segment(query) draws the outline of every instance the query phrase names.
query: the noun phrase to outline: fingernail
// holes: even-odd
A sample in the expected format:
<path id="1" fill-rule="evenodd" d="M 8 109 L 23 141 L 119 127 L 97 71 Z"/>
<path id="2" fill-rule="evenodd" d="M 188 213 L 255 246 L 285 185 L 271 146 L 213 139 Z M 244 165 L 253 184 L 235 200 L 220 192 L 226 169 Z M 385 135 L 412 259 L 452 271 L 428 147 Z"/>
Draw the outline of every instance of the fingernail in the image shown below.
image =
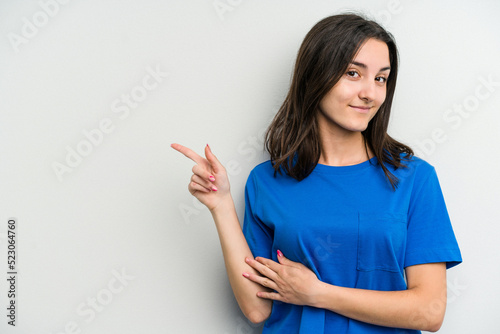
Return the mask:
<path id="1" fill-rule="evenodd" d="M 279 250 L 277 250 L 277 253 L 278 257 L 282 257 L 283 255 L 281 251 Z"/>
<path id="2" fill-rule="evenodd" d="M 209 177 L 210 182 L 211 181 L 215 181 L 215 177 L 211 175 Z"/>
<path id="3" fill-rule="evenodd" d="M 246 273 L 241 274 L 245 277 L 249 277 L 249 275 L 250 274 Z"/>
<path id="4" fill-rule="evenodd" d="M 245 262 L 249 262 L 250 261 L 249 258 L 245 258 Z"/>
<path id="5" fill-rule="evenodd" d="M 216 186 L 212 186 L 212 190 L 215 191 L 217 191 L 218 190 Z"/>

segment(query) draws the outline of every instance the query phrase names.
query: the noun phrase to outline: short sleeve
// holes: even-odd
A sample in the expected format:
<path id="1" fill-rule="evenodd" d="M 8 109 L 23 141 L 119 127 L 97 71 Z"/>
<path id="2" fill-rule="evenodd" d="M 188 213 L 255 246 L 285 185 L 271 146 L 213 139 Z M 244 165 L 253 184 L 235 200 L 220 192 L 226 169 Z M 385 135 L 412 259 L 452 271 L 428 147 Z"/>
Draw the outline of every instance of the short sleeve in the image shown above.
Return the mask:
<path id="1" fill-rule="evenodd" d="M 257 189 L 257 181 L 255 176 L 252 171 L 247 181 L 245 188 L 245 210 L 243 228 L 243 232 L 249 247 L 255 257 L 259 256 L 269 258 L 271 259 L 273 238 L 273 231 L 260 220 L 257 213 L 258 207 L 257 201 L 259 197 Z"/>
<path id="2" fill-rule="evenodd" d="M 459 248 L 450 220 L 442 192 L 435 169 L 430 165 L 424 164 L 419 166 L 423 168 L 421 169 L 415 178 L 408 214 L 408 227 L 406 253 L 404 267 L 427 263 L 446 262 L 447 269 L 452 267 L 462 262 L 461 254 Z"/>

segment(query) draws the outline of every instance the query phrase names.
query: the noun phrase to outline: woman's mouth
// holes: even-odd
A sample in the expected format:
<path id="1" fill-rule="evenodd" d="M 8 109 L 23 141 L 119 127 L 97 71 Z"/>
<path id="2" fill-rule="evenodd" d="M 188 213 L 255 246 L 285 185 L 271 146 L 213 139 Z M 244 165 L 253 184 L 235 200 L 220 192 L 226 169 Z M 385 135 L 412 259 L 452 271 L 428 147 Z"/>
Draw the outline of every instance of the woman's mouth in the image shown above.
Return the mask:
<path id="1" fill-rule="evenodd" d="M 372 107 L 362 106 L 353 106 L 351 105 L 350 107 L 357 111 L 361 113 L 366 113 L 364 114 L 368 113 L 371 108 Z"/>

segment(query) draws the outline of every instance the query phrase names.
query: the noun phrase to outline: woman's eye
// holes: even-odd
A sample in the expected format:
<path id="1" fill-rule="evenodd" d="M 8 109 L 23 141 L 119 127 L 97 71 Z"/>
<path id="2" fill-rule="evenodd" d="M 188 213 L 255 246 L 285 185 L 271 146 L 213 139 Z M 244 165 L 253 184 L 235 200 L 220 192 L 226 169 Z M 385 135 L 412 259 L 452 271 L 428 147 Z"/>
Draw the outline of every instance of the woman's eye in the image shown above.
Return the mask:
<path id="1" fill-rule="evenodd" d="M 347 71 L 346 74 L 347 76 L 352 77 L 357 77 L 360 75 L 355 71 Z"/>
<path id="2" fill-rule="evenodd" d="M 377 77 L 376 80 L 377 81 L 380 83 L 386 83 L 387 79 L 388 78 L 382 77 Z"/>

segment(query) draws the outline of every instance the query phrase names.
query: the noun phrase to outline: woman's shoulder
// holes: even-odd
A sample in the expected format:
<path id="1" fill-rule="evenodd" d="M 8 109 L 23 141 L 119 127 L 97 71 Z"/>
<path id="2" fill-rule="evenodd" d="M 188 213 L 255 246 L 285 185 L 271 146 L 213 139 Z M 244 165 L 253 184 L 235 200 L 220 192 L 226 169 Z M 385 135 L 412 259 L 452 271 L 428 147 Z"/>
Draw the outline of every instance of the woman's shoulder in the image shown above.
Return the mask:
<path id="1" fill-rule="evenodd" d="M 398 168 L 395 172 L 397 177 L 408 177 L 412 176 L 415 178 L 425 178 L 430 175 L 435 173 L 435 167 L 431 164 L 425 160 L 421 158 L 414 155 L 409 156 L 405 156 L 401 155 L 401 161 L 404 167 Z"/>
<path id="2" fill-rule="evenodd" d="M 250 172 L 247 179 L 246 184 L 247 189 L 255 189 L 263 187 L 269 186 L 273 183 L 274 175 L 274 169 L 272 164 L 270 160 L 267 160 L 256 165 Z"/>
<path id="3" fill-rule="evenodd" d="M 405 164 L 414 168 L 431 168 L 433 167 L 430 163 L 423 159 L 414 155 L 409 156 L 401 153 L 400 157 L 402 162 Z"/>
<path id="4" fill-rule="evenodd" d="M 276 170 L 272 161 L 271 160 L 267 160 L 262 162 L 257 165 L 252 169 L 248 178 L 249 180 L 253 180 L 255 182 L 264 182 L 269 186 L 278 184 L 282 185 L 290 183 L 294 183 L 299 182 L 288 175 L 284 169 Z"/>
<path id="5" fill-rule="evenodd" d="M 274 176 L 275 171 L 271 160 L 267 160 L 258 164 L 251 170 L 250 175 L 250 176 L 259 177 L 265 177 Z"/>
<path id="6" fill-rule="evenodd" d="M 434 168 L 430 163 L 423 159 L 414 155 L 412 155 L 409 157 L 401 154 L 401 158 L 404 163 L 405 164 L 410 167 L 415 168 L 426 169 L 430 169 Z"/>

